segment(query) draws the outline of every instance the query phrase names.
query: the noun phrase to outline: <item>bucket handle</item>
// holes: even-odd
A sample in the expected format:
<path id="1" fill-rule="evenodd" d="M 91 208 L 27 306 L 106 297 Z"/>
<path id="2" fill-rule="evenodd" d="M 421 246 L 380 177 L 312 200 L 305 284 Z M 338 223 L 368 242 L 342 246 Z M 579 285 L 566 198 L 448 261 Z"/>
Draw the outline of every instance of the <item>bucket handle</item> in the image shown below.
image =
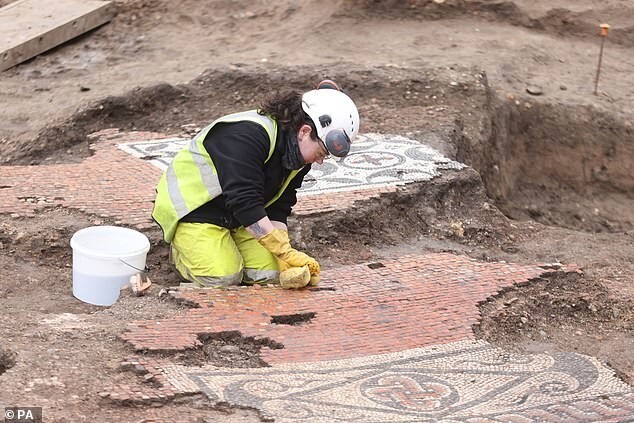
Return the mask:
<path id="1" fill-rule="evenodd" d="M 126 262 L 120 258 L 119 257 L 119 261 L 128 266 L 144 274 L 148 273 L 149 271 L 149 267 L 148 269 L 147 264 L 144 269 L 140 269 Z"/>

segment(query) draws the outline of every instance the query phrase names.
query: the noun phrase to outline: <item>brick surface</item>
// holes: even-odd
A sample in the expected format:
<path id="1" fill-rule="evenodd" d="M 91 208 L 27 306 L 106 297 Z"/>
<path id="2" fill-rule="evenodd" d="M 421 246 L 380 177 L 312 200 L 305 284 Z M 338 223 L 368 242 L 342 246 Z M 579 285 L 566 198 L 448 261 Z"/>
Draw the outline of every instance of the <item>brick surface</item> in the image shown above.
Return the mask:
<path id="1" fill-rule="evenodd" d="M 178 290 L 176 296 L 199 304 L 201 308 L 188 310 L 185 314 L 174 319 L 134 322 L 122 336 L 138 350 L 176 350 L 199 346 L 197 337 L 200 333 L 239 331 L 245 336 L 269 338 L 284 345 L 283 349 L 263 349 L 262 358 L 269 363 L 321 361 L 397 351 L 473 338 L 471 327 L 478 319 L 478 304 L 506 286 L 538 277 L 545 270 L 537 266 L 523 266 L 506 263 L 485 263 L 452 254 L 409 255 L 396 260 L 345 267 L 323 272 L 321 283 L 318 290 L 289 291 L 276 288 L 265 289 L 243 288 L 232 290 Z M 307 323 L 293 325 L 271 323 L 275 316 L 289 316 L 314 312 L 314 317 Z"/>
<path id="2" fill-rule="evenodd" d="M 370 198 L 377 197 L 384 193 L 395 192 L 403 187 L 402 186 L 388 186 L 375 188 L 361 189 L 338 192 L 325 192 L 314 195 L 299 195 L 297 205 L 293 209 L 293 213 L 299 216 L 304 215 L 309 215 L 315 213 L 323 213 L 344 210 L 353 206 L 356 201 L 366 201 Z"/>
<path id="3" fill-rule="evenodd" d="M 158 138 L 160 134 L 141 132 L 122 135 L 111 130 L 94 135 L 101 141 L 92 145 L 94 154 L 80 163 L 39 166 L 6 166 L 0 167 L 2 189 L 0 189 L 0 213 L 8 213 L 24 216 L 32 216 L 38 210 L 48 207 L 60 206 L 79 210 L 105 217 L 115 218 L 127 225 L 143 228 L 151 224 L 150 215 L 155 194 L 154 188 L 161 173 L 157 168 L 116 148 L 116 143 L 129 139 Z"/>
<path id="4" fill-rule="evenodd" d="M 80 163 L 34 166 L 0 166 L 0 213 L 8 213 L 16 216 L 34 216 L 37 211 L 49 207 L 65 207 L 104 217 L 116 219 L 117 223 L 141 229 L 155 225 L 151 219 L 156 184 L 162 172 L 159 168 L 118 148 L 117 144 L 170 138 L 164 134 L 145 132 L 120 132 L 116 129 L 108 129 L 89 135 L 96 142 L 90 145 L 94 154 Z M 356 201 L 378 196 L 382 193 L 396 191 L 397 186 L 384 186 L 333 193 L 321 193 L 317 195 L 301 196 L 293 213 L 303 215 L 347 209 Z"/>
<path id="5" fill-rule="evenodd" d="M 199 391 L 195 384 L 187 381 L 179 382 L 177 378 L 169 377 L 170 369 L 170 363 L 160 360 L 150 359 L 135 357 L 131 357 L 121 362 L 120 369 L 123 371 L 128 371 L 138 375 L 139 382 L 133 380 L 130 384 L 122 384 L 114 386 L 107 386 L 100 394 L 101 398 L 113 400 L 117 402 L 130 405 L 147 404 L 155 402 L 161 402 L 190 394 L 198 393 Z"/>
<path id="6" fill-rule="evenodd" d="M 289 363 L 251 369 L 224 369 L 205 365 L 192 367 L 171 364 L 164 360 L 132 358 L 123 364 L 139 375 L 140 383 L 119 386 L 101 396 L 116 402 L 130 405 L 151 403 L 201 392 L 214 402 L 257 409 L 261 415 L 279 422 L 321 423 L 326 421 L 363 422 L 400 422 L 427 421 L 488 423 L 525 422 L 624 422 L 634 415 L 634 394 L 629 386 L 615 378 L 613 372 L 595 359 L 572 353 L 512 354 L 493 347 L 483 341 L 469 340 L 393 353 L 313 363 Z"/>
<path id="7" fill-rule="evenodd" d="M 130 374 L 130 383 L 104 387 L 101 398 L 130 406 L 156 404 L 190 395 L 204 394 L 213 401 L 257 409 L 264 416 L 283 422 L 363 421 L 532 422 L 620 422 L 634 419 L 634 395 L 631 388 L 616 378 L 611 370 L 597 360 L 571 353 L 516 355 L 497 350 L 485 342 L 475 340 L 471 328 L 479 320 L 478 304 L 506 287 L 535 278 L 552 269 L 545 265 L 522 265 L 500 262 L 479 262 L 464 256 L 440 253 L 404 256 L 399 259 L 324 270 L 318 288 L 293 291 L 276 288 L 246 287 L 223 290 L 176 289 L 171 295 L 200 305 L 174 318 L 132 322 L 121 336 L 139 351 L 174 351 L 198 347 L 200 334 L 237 331 L 246 337 L 268 338 L 284 348 L 262 347 L 261 358 L 272 366 L 261 369 L 220 369 L 207 366 L 187 367 L 150 356 L 126 358 L 120 366 Z M 123 133 L 111 128 L 92 135 L 94 155 L 76 164 L 0 167 L 0 212 L 27 217 L 46 207 L 62 206 L 113 219 L 118 223 L 142 229 L 153 225 L 150 216 L 160 169 L 117 148 L 117 144 L 167 137 L 147 132 Z M 295 212 L 299 215 L 337 211 L 353 206 L 355 201 L 398 190 L 397 186 L 376 187 L 300 196 Z M 572 264 L 563 271 L 576 271 Z"/>

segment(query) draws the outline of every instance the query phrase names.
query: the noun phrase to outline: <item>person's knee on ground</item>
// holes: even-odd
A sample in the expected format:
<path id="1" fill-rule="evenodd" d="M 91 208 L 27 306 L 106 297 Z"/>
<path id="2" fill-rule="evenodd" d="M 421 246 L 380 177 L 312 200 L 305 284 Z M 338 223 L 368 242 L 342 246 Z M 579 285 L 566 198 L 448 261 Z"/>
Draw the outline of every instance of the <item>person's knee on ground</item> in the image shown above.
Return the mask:
<path id="1" fill-rule="evenodd" d="M 211 224 L 180 222 L 171 244 L 172 262 L 180 276 L 195 286 L 206 287 L 223 287 L 237 285 L 241 283 L 244 273 L 244 266 L 241 254 L 236 246 L 228 229 Z"/>
<path id="2" fill-rule="evenodd" d="M 245 228 L 241 227 L 231 232 L 234 241 L 243 259 L 244 267 L 243 283 L 251 285 L 254 284 L 279 284 L 279 279 L 280 267 L 277 258 L 269 251 L 260 244 Z"/>

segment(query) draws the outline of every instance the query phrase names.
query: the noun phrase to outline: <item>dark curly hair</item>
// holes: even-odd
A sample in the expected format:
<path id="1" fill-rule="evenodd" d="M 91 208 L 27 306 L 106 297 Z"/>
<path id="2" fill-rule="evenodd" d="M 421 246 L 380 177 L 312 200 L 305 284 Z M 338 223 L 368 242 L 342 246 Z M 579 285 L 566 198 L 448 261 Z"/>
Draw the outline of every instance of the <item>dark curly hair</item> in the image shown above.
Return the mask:
<path id="1" fill-rule="evenodd" d="M 280 128 L 295 134 L 298 132 L 302 125 L 307 124 L 311 126 L 311 137 L 317 140 L 317 132 L 314 124 L 310 118 L 302 108 L 302 94 L 294 90 L 287 90 L 274 93 L 266 96 L 257 112 L 262 115 L 267 115 L 275 120 Z"/>

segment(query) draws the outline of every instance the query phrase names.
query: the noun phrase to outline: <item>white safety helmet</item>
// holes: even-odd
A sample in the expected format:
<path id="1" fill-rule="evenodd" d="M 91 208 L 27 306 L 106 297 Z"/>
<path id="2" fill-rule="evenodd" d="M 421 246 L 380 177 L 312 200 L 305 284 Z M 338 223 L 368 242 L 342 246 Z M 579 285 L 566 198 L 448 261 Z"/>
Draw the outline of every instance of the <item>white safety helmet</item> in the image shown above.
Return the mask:
<path id="1" fill-rule="evenodd" d="M 345 157 L 349 152 L 351 143 L 359 132 L 359 116 L 357 108 L 352 100 L 345 93 L 324 84 L 323 88 L 309 91 L 302 95 L 302 108 L 312 120 L 317 130 L 317 136 L 324 144 L 329 153 L 338 157 Z"/>

